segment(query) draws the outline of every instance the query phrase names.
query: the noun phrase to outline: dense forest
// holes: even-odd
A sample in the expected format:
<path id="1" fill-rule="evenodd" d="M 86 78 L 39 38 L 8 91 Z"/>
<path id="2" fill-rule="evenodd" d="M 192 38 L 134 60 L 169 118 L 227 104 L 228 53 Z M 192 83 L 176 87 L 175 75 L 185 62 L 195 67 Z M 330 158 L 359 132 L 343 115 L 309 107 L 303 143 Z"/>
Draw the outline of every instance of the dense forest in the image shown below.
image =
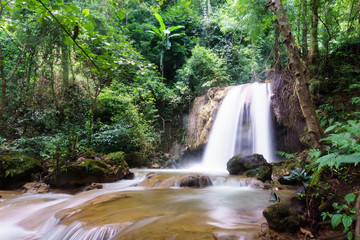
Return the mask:
<path id="1" fill-rule="evenodd" d="M 294 86 L 291 93 L 297 96 L 309 139 L 301 150 L 308 149 L 309 154 L 299 170 L 291 176 L 304 183 L 313 175 L 311 184 L 316 185 L 321 177 L 325 176 L 350 182 L 359 175 L 360 145 L 360 0 L 155 0 L 1 0 L 0 5 L 0 77 L 1 81 L 0 118 L 0 152 L 12 151 L 27 154 L 40 159 L 55 168 L 61 168 L 76 160 L 81 152 L 90 151 L 105 155 L 116 152 L 141 153 L 147 161 L 158 153 L 168 153 L 176 143 L 182 145 L 186 142 L 187 120 L 193 100 L 213 87 L 223 87 L 252 82 L 271 82 L 279 76 L 287 75 Z M 338 206 L 338 214 L 326 213 L 334 227 L 342 224 L 349 239 L 353 238 L 356 216 L 355 212 L 342 209 Z M 316 190 L 303 193 L 309 207 L 315 198 Z M 318 221 L 319 214 L 309 211 L 317 206 L 309 209 L 307 222 Z M 353 203 L 357 192 L 353 192 L 345 199 L 347 203 Z M 296 154 L 283 151 L 278 154 L 290 158 Z M 1 174 L 1 181 L 11 174 L 11 170 Z"/>

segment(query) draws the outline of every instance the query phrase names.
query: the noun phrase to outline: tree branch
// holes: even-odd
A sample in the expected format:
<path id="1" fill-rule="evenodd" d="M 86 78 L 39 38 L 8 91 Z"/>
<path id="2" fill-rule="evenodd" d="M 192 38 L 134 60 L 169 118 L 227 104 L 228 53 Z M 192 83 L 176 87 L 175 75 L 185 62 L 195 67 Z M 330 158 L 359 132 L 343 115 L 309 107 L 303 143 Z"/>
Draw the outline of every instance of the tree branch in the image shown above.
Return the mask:
<path id="1" fill-rule="evenodd" d="M 100 69 L 91 58 L 85 51 L 76 41 L 76 40 L 73 39 L 72 36 L 65 28 L 60 22 L 52 13 L 41 0 L 38 0 L 42 5 L 49 13 L 55 20 L 65 32 L 71 39 L 76 45 L 76 46 L 82 50 L 82 51 L 94 66 L 95 66 L 98 71 L 100 71 Z"/>

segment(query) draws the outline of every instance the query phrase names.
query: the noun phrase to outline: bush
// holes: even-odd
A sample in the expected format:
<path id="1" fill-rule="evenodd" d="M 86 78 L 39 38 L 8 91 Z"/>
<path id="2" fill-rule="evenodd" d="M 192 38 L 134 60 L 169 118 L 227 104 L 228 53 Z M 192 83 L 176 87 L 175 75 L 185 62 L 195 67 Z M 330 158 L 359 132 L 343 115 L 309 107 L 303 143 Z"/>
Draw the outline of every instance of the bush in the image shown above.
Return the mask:
<path id="1" fill-rule="evenodd" d="M 220 58 L 209 49 L 200 46 L 196 46 L 192 51 L 192 55 L 191 57 L 182 68 L 177 71 L 177 78 L 179 83 L 182 82 L 189 86 L 190 90 L 196 95 L 203 94 L 208 88 L 216 86 L 223 86 L 229 83 L 229 77 L 226 72 L 226 68 L 224 60 Z"/>

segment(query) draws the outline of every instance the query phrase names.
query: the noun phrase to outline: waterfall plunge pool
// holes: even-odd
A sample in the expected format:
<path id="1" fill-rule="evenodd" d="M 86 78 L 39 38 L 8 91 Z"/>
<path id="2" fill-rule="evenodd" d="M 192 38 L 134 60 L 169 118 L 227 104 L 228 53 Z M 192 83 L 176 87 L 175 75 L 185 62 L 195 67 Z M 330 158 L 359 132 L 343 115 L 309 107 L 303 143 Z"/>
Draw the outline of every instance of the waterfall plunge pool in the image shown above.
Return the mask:
<path id="1" fill-rule="evenodd" d="M 265 220 L 262 215 L 262 211 L 269 203 L 269 191 L 256 189 L 248 185 L 252 181 L 236 176 L 229 176 L 225 174 L 210 174 L 213 186 L 199 189 L 193 188 L 182 188 L 174 186 L 159 188 L 140 187 L 139 184 L 151 170 L 134 170 L 136 178 L 132 180 L 121 180 L 117 182 L 103 184 L 104 188 L 79 193 L 74 195 L 58 193 L 38 194 L 20 194 L 16 192 L 1 192 L 2 196 L 0 208 L 0 225 L 1 239 L 5 240 L 42 239 L 68 239 L 85 240 L 125 239 L 129 240 L 154 239 L 215 239 L 256 239 L 260 226 Z M 184 171 L 157 170 L 155 174 L 163 174 L 164 179 L 184 173 Z"/>

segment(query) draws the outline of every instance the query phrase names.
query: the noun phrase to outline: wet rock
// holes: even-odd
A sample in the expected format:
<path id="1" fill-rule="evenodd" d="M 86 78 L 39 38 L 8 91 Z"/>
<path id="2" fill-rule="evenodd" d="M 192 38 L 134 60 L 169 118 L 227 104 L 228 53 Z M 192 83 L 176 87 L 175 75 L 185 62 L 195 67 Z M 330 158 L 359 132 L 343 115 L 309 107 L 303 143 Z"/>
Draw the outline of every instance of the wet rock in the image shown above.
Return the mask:
<path id="1" fill-rule="evenodd" d="M 223 88 L 215 87 L 208 90 L 206 95 L 201 96 L 196 98 L 193 103 L 190 115 L 188 120 L 187 129 L 186 146 L 184 152 L 185 156 L 192 155 L 193 152 L 197 152 L 198 149 L 202 149 L 207 143 L 211 127 L 215 118 L 215 115 L 224 97 L 231 87 Z"/>
<path id="2" fill-rule="evenodd" d="M 50 189 L 50 186 L 44 183 L 36 182 L 29 182 L 22 186 L 23 189 L 28 193 L 40 193 L 38 194 L 44 193 L 48 193 Z"/>
<path id="3" fill-rule="evenodd" d="M 41 161 L 32 157 L 20 153 L 14 152 L 9 152 L 0 154 L 0 188 L 5 189 L 14 189 L 19 188 L 27 182 L 32 182 L 32 175 L 37 175 L 43 172 L 41 165 Z"/>
<path id="4" fill-rule="evenodd" d="M 144 167 L 148 167 L 152 164 L 151 163 L 147 157 L 142 153 L 138 152 L 132 152 L 134 153 L 129 153 L 125 154 L 124 158 L 127 163 L 128 164 L 130 168 Z"/>
<path id="5" fill-rule="evenodd" d="M 292 205 L 290 199 L 285 200 L 272 205 L 267 208 L 263 211 L 263 214 L 266 219 L 268 223 L 269 228 L 278 231 L 282 232 L 283 231 L 295 232 L 299 230 L 299 225 L 301 222 L 301 217 L 296 210 Z"/>
<path id="6" fill-rule="evenodd" d="M 255 169 L 251 169 L 245 172 L 246 176 L 251 177 L 255 177 L 259 180 L 264 182 L 268 180 L 271 180 L 272 172 L 272 167 L 269 163 L 269 165 L 261 166 Z"/>
<path id="7" fill-rule="evenodd" d="M 58 173 L 55 173 L 46 180 L 52 187 L 61 188 L 74 188 L 83 186 L 95 182 L 101 183 L 106 182 L 111 182 L 119 180 L 123 178 L 127 178 L 132 175 L 127 164 L 124 159 L 123 153 L 122 152 L 118 153 L 114 153 L 101 157 L 95 157 L 92 159 L 87 158 L 80 162 L 76 161 L 76 162 L 63 167 L 61 169 Z M 100 159 L 101 160 L 96 160 L 95 158 Z"/>
<path id="8" fill-rule="evenodd" d="M 175 175 L 167 174 L 157 174 L 152 172 L 148 174 L 147 174 L 145 179 L 138 185 L 142 187 L 164 188 L 175 187 L 175 186 L 186 187 L 202 188 L 205 187 L 213 185 L 209 177 L 204 175 L 198 174 L 184 174 L 173 176 Z"/>
<path id="9" fill-rule="evenodd" d="M 187 187 L 198 188 L 202 188 L 207 187 L 212 185 L 212 183 L 209 177 L 204 175 L 192 175 L 194 176 L 189 176 L 181 179 L 180 186 L 181 187 Z"/>
<path id="10" fill-rule="evenodd" d="M 271 172 L 271 166 L 265 159 L 262 155 L 258 154 L 248 155 L 244 155 L 240 154 L 231 158 L 227 163 L 227 169 L 231 175 L 239 175 L 244 173 L 249 170 L 253 170 L 261 167 L 264 171 L 258 170 L 254 172 L 255 177 L 257 175 L 266 180 L 267 180 L 269 173 L 270 170 Z"/>
<path id="11" fill-rule="evenodd" d="M 103 185 L 99 183 L 92 183 L 92 184 L 88 186 L 83 190 L 88 191 L 96 189 L 102 189 L 103 187 Z"/>
<path id="12" fill-rule="evenodd" d="M 273 181 L 278 182 L 281 184 L 285 184 L 289 185 L 294 184 L 299 184 L 295 181 L 291 181 L 283 177 L 288 176 L 290 176 L 291 171 L 296 169 L 296 168 L 300 167 L 300 162 L 296 160 L 283 160 L 281 161 L 272 163 L 272 175 L 271 177 Z"/>

